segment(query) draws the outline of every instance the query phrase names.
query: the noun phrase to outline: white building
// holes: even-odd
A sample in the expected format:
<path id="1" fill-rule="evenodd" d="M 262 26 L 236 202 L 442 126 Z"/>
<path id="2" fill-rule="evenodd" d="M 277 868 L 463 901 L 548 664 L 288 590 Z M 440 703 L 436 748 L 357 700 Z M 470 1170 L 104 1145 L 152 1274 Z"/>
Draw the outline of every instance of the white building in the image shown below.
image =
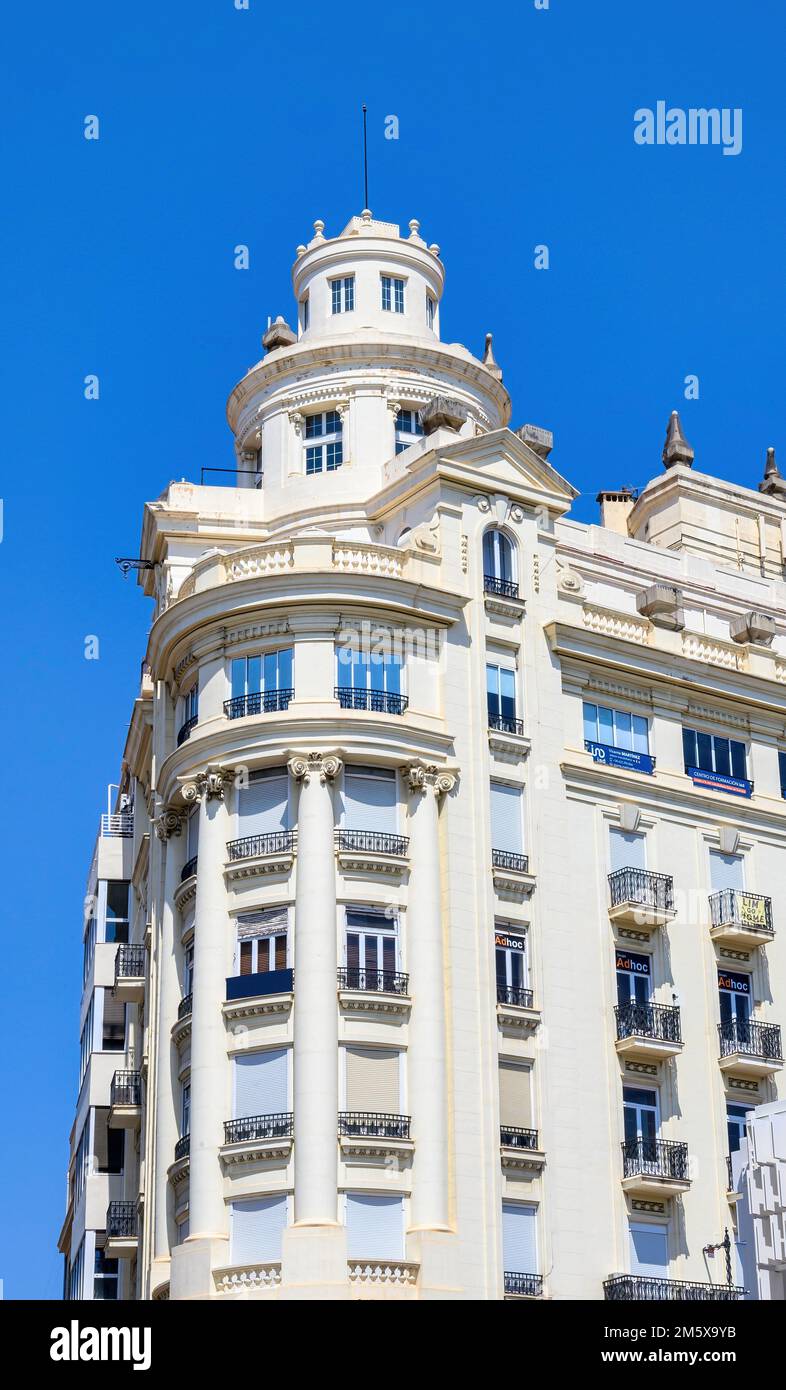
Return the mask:
<path id="1" fill-rule="evenodd" d="M 73 1296 L 436 1299 L 737 1297 L 711 1247 L 736 1220 L 727 1159 L 747 1110 L 778 1099 L 786 984 L 786 802 L 786 488 L 771 454 L 759 492 L 700 473 L 673 415 L 660 473 L 641 493 L 603 492 L 599 527 L 565 519 L 576 492 L 549 462 L 551 434 L 530 425 L 511 431 L 511 404 L 487 337 L 483 360 L 438 336 L 444 273 L 438 248 L 364 212 L 332 239 L 320 223 L 293 265 L 298 333 L 278 319 L 264 336 L 265 355 L 232 392 L 227 410 L 239 457 L 236 487 L 173 483 L 145 509 L 139 578 L 156 609 L 121 768 L 125 811 L 104 824 L 88 888 L 81 1086 L 72 1138 L 68 1216 L 60 1239 Z"/>

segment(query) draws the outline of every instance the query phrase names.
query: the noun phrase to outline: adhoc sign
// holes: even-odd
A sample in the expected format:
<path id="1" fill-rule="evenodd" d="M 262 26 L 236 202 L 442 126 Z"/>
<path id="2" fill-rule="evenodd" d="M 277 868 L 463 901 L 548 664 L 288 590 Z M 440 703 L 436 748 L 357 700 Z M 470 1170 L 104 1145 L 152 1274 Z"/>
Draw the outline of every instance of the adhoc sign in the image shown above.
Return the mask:
<path id="1" fill-rule="evenodd" d="M 497 948 L 521 951 L 525 950 L 525 934 L 512 934 L 511 932 L 503 930 L 495 930 L 495 945 Z"/>
<path id="2" fill-rule="evenodd" d="M 616 958 L 616 970 L 640 976 L 650 976 L 650 957 L 625 951 L 618 951 Z"/>
<path id="3" fill-rule="evenodd" d="M 718 986 L 721 991 L 750 996 L 750 976 L 742 974 L 718 970 Z"/>
<path id="4" fill-rule="evenodd" d="M 585 740 L 585 750 L 591 753 L 594 762 L 609 766 L 651 774 L 654 772 L 655 760 L 652 755 Z"/>
<path id="5" fill-rule="evenodd" d="M 719 773 L 688 766 L 686 770 L 687 775 L 691 778 L 695 785 L 707 787 L 728 792 L 740 796 L 751 797 L 753 789 L 753 783 L 747 780 Z"/>

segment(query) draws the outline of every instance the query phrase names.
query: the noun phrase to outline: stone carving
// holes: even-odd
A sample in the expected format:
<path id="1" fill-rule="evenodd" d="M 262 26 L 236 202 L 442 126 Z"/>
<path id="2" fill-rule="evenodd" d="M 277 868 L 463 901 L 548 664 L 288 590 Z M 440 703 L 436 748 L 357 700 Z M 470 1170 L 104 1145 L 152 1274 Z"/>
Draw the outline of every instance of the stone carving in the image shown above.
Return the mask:
<path id="1" fill-rule="evenodd" d="M 557 585 L 558 591 L 569 596 L 580 597 L 584 592 L 584 584 L 580 575 L 565 564 L 557 569 Z"/>
<path id="2" fill-rule="evenodd" d="M 405 766 L 401 769 L 410 791 L 424 793 L 431 788 L 437 797 L 452 792 L 456 782 L 456 774 L 432 764 L 413 763 Z"/>
<path id="3" fill-rule="evenodd" d="M 479 494 L 473 497 L 474 504 L 481 513 L 486 514 L 490 512 L 491 506 L 488 496 L 483 494 Z"/>
<path id="4" fill-rule="evenodd" d="M 198 774 L 194 780 L 183 785 L 182 793 L 185 802 L 191 804 L 200 801 L 203 797 L 208 801 L 215 799 L 223 801 L 227 784 L 234 780 L 234 770 L 227 768 L 208 768 L 206 772 Z"/>
<path id="5" fill-rule="evenodd" d="M 304 756 L 295 756 L 288 762 L 288 769 L 295 780 L 308 783 L 313 775 L 318 775 L 321 784 L 325 784 L 338 776 L 342 768 L 342 761 L 336 754 L 329 754 L 325 755 L 313 752 Z"/>
<path id="6" fill-rule="evenodd" d="M 155 830 L 160 840 L 165 841 L 173 835 L 180 836 L 183 818 L 182 814 L 172 809 L 168 809 L 161 812 L 155 820 Z"/>

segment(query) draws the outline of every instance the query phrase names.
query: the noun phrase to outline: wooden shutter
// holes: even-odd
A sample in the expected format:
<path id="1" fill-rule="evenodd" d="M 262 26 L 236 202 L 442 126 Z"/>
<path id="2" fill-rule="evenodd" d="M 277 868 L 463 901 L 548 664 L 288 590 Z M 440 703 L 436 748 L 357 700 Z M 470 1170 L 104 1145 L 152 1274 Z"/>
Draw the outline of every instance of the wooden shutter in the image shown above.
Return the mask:
<path id="1" fill-rule="evenodd" d="M 237 838 L 266 834 L 286 829 L 288 822 L 288 802 L 289 778 L 286 769 L 277 768 L 252 777 L 247 787 L 241 787 L 238 794 Z"/>
<path id="2" fill-rule="evenodd" d="M 347 1231 L 347 1251 L 350 1260 L 402 1260 L 404 1255 L 404 1215 L 402 1198 L 361 1194 L 347 1194 L 346 1205 Z"/>
<path id="3" fill-rule="evenodd" d="M 395 773 L 372 769 L 347 768 L 344 779 L 344 819 L 346 829 L 365 830 L 391 834 L 397 834 L 397 782 Z"/>
<path id="4" fill-rule="evenodd" d="M 400 1113 L 400 1089 L 399 1085 L 400 1063 L 400 1052 L 371 1048 L 353 1048 L 346 1048 L 346 1107 L 347 1111 L 393 1114 Z"/>
<path id="5" fill-rule="evenodd" d="M 499 1063 L 500 1115 L 500 1125 L 527 1128 L 532 1127 L 531 1084 L 530 1068 L 504 1062 Z"/>
<path id="6" fill-rule="evenodd" d="M 536 1215 L 538 1209 L 504 1201 L 502 1210 L 504 1270 L 513 1273 L 537 1273 Z"/>
<path id="7" fill-rule="evenodd" d="M 523 801 L 522 789 L 498 782 L 491 781 L 491 824 L 492 848 L 511 853 L 523 854 L 523 819 L 522 815 Z"/>
<path id="8" fill-rule="evenodd" d="M 232 1203 L 231 1211 L 231 1238 L 230 1261 L 232 1265 L 240 1265 L 276 1261 L 281 1260 L 282 1233 L 287 1223 L 287 1196 L 278 1195 L 270 1197 Z"/>
<path id="9" fill-rule="evenodd" d="M 239 1119 L 288 1111 L 287 1060 L 287 1049 L 273 1049 L 262 1052 L 234 1058 L 234 1118 Z"/>

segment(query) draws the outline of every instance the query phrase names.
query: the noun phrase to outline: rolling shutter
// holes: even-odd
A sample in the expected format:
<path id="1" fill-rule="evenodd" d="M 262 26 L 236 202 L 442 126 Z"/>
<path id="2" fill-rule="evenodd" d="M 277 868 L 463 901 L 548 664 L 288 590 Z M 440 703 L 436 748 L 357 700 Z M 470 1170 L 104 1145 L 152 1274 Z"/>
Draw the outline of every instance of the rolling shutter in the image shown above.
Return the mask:
<path id="1" fill-rule="evenodd" d="M 735 855 L 728 855 L 715 851 L 710 851 L 711 884 L 713 891 L 719 891 L 725 889 L 743 890 L 744 886 L 743 861 L 741 856 Z"/>
<path id="2" fill-rule="evenodd" d="M 523 853 L 523 840 L 522 817 L 523 797 L 521 788 L 491 781 L 491 826 L 492 848 L 506 852 L 519 854 Z"/>
<path id="3" fill-rule="evenodd" d="M 631 1250 L 631 1273 L 652 1277 L 664 1277 L 668 1269 L 668 1242 L 665 1228 L 656 1226 L 632 1224 L 630 1228 Z"/>
<path id="4" fill-rule="evenodd" d="M 612 872 L 624 868 L 646 869 L 646 841 L 644 835 L 629 833 L 616 829 L 610 829 L 610 863 Z"/>
<path id="5" fill-rule="evenodd" d="M 288 803 L 289 781 L 286 769 L 277 768 L 260 774 L 253 775 L 247 787 L 241 787 L 238 793 L 237 837 L 242 838 L 253 835 L 260 835 L 288 829 Z"/>
<path id="6" fill-rule="evenodd" d="M 404 1255 L 404 1215 L 402 1198 L 361 1194 L 347 1194 L 346 1207 L 348 1257 L 352 1260 L 401 1260 Z"/>
<path id="7" fill-rule="evenodd" d="M 537 1273 L 536 1216 L 538 1209 L 517 1204 L 504 1202 L 502 1209 L 503 1241 L 503 1254 L 504 1270 L 513 1273 Z"/>
<path id="8" fill-rule="evenodd" d="M 353 1048 L 346 1048 L 346 1107 L 347 1111 L 387 1114 L 398 1114 L 400 1105 L 399 1073 L 400 1075 L 400 1052 L 369 1048 Z"/>
<path id="9" fill-rule="evenodd" d="M 397 781 L 395 772 L 389 772 L 379 769 L 352 767 L 346 769 L 344 780 L 344 818 L 345 828 L 353 830 L 365 830 L 389 834 L 397 834 Z"/>
<path id="10" fill-rule="evenodd" d="M 281 1260 L 282 1234 L 287 1222 L 287 1200 L 285 1195 L 232 1203 L 231 1211 L 231 1249 L 230 1260 L 233 1265 L 240 1265 L 276 1261 Z"/>
<path id="11" fill-rule="evenodd" d="M 502 1126 L 528 1128 L 532 1127 L 531 1116 L 531 1077 L 529 1068 L 501 1062 L 499 1068 L 500 1108 L 500 1121 Z"/>
<path id="12" fill-rule="evenodd" d="M 287 1060 L 287 1049 L 278 1049 L 234 1058 L 234 1118 L 239 1119 L 254 1117 L 260 1115 L 283 1113 L 288 1111 Z"/>

